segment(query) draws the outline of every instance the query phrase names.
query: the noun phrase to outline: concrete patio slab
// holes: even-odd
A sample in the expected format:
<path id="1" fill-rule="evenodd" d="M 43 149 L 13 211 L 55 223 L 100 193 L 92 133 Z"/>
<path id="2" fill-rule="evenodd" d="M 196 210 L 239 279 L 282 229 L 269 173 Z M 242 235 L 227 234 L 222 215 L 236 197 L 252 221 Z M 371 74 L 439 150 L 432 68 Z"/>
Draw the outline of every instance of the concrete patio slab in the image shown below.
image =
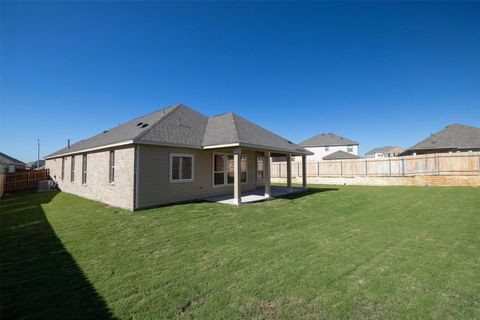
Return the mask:
<path id="1" fill-rule="evenodd" d="M 248 191 L 242 192 L 241 199 L 242 204 L 264 201 L 266 200 L 284 196 L 286 195 L 298 193 L 302 192 L 306 192 L 308 190 L 301 188 L 292 188 L 276 186 L 271 186 L 271 197 L 269 198 L 264 195 L 264 188 L 259 188 L 255 190 Z M 232 193 L 224 195 L 206 198 L 204 200 L 211 202 L 216 202 L 226 204 L 237 205 L 234 198 Z"/>

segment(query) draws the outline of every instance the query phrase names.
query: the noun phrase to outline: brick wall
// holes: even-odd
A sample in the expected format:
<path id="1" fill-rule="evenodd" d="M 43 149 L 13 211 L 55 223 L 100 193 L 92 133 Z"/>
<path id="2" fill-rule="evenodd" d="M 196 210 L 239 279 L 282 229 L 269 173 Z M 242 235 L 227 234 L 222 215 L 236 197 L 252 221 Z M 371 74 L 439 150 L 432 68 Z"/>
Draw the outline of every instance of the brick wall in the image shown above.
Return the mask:
<path id="1" fill-rule="evenodd" d="M 87 182 L 82 184 L 82 154 L 75 155 L 75 163 L 74 181 L 71 181 L 71 170 L 72 156 L 65 157 L 64 172 L 64 179 L 61 178 L 62 166 L 62 157 L 46 160 L 46 168 L 50 169 L 50 176 L 58 183 L 60 190 L 111 205 L 129 210 L 133 210 L 134 206 L 134 183 L 135 161 L 135 151 L 134 147 L 129 147 L 115 149 L 115 181 L 109 184 L 109 152 L 112 150 L 105 150 L 87 153 Z"/>

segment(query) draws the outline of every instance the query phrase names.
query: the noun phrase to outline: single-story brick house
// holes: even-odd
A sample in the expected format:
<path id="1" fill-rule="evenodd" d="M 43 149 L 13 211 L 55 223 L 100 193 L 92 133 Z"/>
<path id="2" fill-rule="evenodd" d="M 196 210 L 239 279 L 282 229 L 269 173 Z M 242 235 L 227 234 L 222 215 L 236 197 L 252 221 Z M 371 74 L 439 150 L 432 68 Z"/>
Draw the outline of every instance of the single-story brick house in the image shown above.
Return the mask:
<path id="1" fill-rule="evenodd" d="M 270 156 L 286 156 L 289 160 L 293 156 L 305 157 L 311 153 L 305 149 L 233 113 L 209 117 L 180 104 L 138 118 L 85 140 L 80 141 L 45 157 L 51 177 L 58 183 L 59 188 L 63 191 L 123 208 L 132 210 L 232 193 L 236 204 L 241 204 L 241 192 L 263 187 L 266 197 L 271 196 L 270 173 Z M 306 173 L 302 184 L 306 188 Z M 288 185 L 291 187 L 291 173 Z"/>

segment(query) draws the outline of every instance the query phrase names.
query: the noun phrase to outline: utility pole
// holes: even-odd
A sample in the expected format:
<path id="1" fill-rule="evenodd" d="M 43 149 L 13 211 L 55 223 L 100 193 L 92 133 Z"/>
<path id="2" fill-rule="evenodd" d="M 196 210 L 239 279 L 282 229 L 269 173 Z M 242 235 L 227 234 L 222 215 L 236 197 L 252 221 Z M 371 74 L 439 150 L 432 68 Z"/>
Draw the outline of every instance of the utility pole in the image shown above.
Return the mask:
<path id="1" fill-rule="evenodd" d="M 37 139 L 37 168 L 35 169 L 39 170 L 40 164 L 39 166 L 40 154 L 40 141 L 41 140 Z"/>

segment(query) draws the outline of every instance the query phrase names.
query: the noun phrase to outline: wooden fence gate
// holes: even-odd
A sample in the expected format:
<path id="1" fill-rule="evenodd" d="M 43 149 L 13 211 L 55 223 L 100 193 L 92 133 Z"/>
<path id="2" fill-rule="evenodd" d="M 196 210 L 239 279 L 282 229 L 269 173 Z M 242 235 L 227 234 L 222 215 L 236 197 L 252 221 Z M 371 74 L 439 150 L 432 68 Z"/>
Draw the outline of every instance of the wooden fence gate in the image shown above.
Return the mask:
<path id="1" fill-rule="evenodd" d="M 35 189 L 38 181 L 45 180 L 49 179 L 49 169 L 40 169 L 42 170 L 21 171 L 23 172 L 8 173 L 4 174 L 3 189 L 4 192 L 9 192 L 22 190 Z"/>

